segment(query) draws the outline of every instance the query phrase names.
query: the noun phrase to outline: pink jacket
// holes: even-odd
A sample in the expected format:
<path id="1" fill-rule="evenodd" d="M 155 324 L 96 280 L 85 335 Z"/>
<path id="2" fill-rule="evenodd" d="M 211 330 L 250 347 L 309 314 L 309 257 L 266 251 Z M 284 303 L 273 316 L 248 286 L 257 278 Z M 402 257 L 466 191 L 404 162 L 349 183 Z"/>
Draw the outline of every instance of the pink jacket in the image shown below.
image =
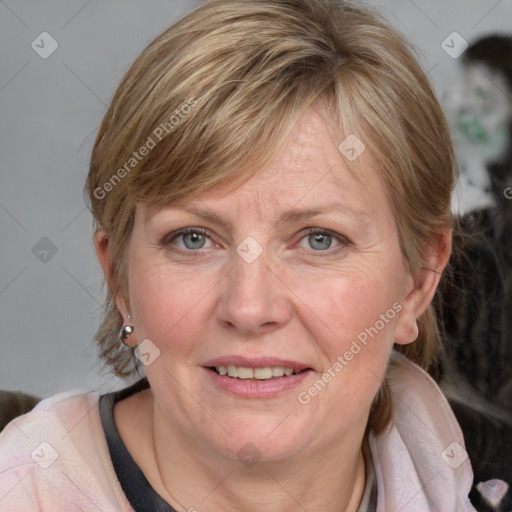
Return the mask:
<path id="1" fill-rule="evenodd" d="M 109 454 L 100 419 L 97 393 L 62 393 L 40 402 L 33 411 L 11 422 L 0 435 L 0 512 L 20 512 L 37 511 L 52 512 L 76 510 L 91 511 L 132 511 L 117 479 Z M 377 438 L 370 436 L 370 444 L 378 488 L 377 512 L 468 512 L 474 510 L 467 497 L 472 483 L 472 469 L 465 450 L 461 431 L 447 401 L 433 380 L 421 369 L 398 354 L 393 353 L 389 373 L 389 380 L 392 391 L 395 423 Z"/>

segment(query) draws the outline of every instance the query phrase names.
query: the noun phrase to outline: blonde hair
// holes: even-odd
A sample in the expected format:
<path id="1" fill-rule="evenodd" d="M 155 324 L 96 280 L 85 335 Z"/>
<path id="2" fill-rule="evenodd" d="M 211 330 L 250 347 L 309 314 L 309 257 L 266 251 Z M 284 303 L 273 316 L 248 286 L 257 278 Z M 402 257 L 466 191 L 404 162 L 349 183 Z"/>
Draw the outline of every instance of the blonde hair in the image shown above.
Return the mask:
<path id="1" fill-rule="evenodd" d="M 126 295 L 127 273 L 127 250 L 133 225 L 136 202 L 162 206 L 182 197 L 196 195 L 216 185 L 247 179 L 275 156 L 298 119 L 311 104 L 324 112 L 340 142 L 349 134 L 357 134 L 374 157 L 396 220 L 403 260 L 412 273 L 420 270 L 424 256 L 444 228 L 451 228 L 450 197 L 456 173 L 446 120 L 426 77 L 401 36 L 373 13 L 346 1 L 313 0 L 211 0 L 181 19 L 150 43 L 125 74 L 102 123 L 93 150 L 86 187 L 97 229 L 105 230 L 111 253 L 106 311 L 96 336 L 101 356 L 119 377 L 132 375 L 138 365 L 133 353 L 120 345 L 118 333 L 123 321 L 113 298 Z M 440 338 L 432 305 L 419 319 L 419 336 L 416 342 L 395 348 L 427 370 L 434 362 Z M 389 389 L 385 380 L 370 416 L 370 427 L 378 434 L 389 424 L 391 409 Z"/>

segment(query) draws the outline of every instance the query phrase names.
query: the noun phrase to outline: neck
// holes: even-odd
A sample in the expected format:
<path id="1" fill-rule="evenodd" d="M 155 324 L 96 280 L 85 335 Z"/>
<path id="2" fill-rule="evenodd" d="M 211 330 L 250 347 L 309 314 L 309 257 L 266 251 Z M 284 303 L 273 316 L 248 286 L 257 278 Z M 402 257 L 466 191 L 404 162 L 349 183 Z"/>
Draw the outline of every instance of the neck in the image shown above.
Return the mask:
<path id="1" fill-rule="evenodd" d="M 361 501 L 365 485 L 365 465 L 360 444 L 342 441 L 334 446 L 328 446 L 320 454 L 316 449 L 308 453 L 304 450 L 284 461 L 260 461 L 252 467 L 244 467 L 237 458 L 224 457 L 205 446 L 199 447 L 185 432 L 174 432 L 168 418 L 155 407 L 153 411 L 151 430 L 155 471 L 151 483 L 157 492 L 177 510 L 209 512 L 228 511 L 256 512 L 263 509 L 269 512 L 282 512 L 302 510 L 321 510 L 327 512 L 356 512 Z"/>

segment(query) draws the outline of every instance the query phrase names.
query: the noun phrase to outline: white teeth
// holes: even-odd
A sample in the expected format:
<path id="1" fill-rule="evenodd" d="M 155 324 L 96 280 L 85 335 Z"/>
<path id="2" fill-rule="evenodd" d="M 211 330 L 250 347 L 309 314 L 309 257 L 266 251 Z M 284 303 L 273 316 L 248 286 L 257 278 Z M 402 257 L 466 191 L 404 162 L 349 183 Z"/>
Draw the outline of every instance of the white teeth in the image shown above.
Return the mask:
<path id="1" fill-rule="evenodd" d="M 243 367 L 239 367 L 238 370 L 238 378 L 243 379 L 250 379 L 254 378 L 254 370 L 251 368 Z"/>
<path id="2" fill-rule="evenodd" d="M 284 374 L 284 368 L 282 367 L 272 367 L 272 376 L 275 377 L 282 377 Z"/>
<path id="3" fill-rule="evenodd" d="M 295 371 L 291 368 L 279 367 L 263 367 L 259 368 L 239 367 L 232 365 L 225 366 L 221 366 L 215 367 L 218 374 L 225 376 L 226 375 L 233 378 L 246 379 L 268 380 L 269 379 L 292 375 Z"/>
<path id="4" fill-rule="evenodd" d="M 262 368 L 255 368 L 253 374 L 254 372 L 254 377 L 255 379 L 264 380 L 272 378 L 272 368 L 270 367 L 266 367 Z"/>
<path id="5" fill-rule="evenodd" d="M 228 365 L 227 368 L 227 373 L 229 377 L 238 377 L 238 369 L 233 365 Z"/>

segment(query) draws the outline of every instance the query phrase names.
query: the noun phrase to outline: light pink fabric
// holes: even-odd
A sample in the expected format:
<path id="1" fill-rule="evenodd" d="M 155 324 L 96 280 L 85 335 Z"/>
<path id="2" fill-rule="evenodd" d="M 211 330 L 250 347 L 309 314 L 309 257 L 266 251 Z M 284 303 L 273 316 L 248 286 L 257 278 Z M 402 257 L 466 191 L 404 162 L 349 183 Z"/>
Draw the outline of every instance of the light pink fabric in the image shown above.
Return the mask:
<path id="1" fill-rule="evenodd" d="M 39 403 L 33 411 L 11 422 L 0 435 L 0 512 L 28 512 L 38 511 L 51 512 L 78 511 L 127 512 L 132 510 L 117 480 L 110 458 L 100 419 L 97 394 L 79 394 L 66 393 L 56 395 Z"/>
<path id="2" fill-rule="evenodd" d="M 52 512 L 80 510 L 84 511 L 127 512 L 132 511 L 116 477 L 110 458 L 99 415 L 97 394 L 64 393 L 44 400 L 30 413 L 11 422 L 0 435 L 0 512 L 28 512 L 37 511 Z M 464 457 L 462 433 L 446 400 L 436 385 L 426 373 L 397 354 L 393 354 L 390 372 L 395 418 L 395 424 L 377 439 L 371 436 L 370 443 L 378 485 L 378 512 L 467 512 L 474 511 L 467 498 L 472 480 L 471 467 L 468 458 L 461 462 Z"/>
<path id="3" fill-rule="evenodd" d="M 370 435 L 370 444 L 378 486 L 378 501 L 377 512 L 466 512 L 475 511 L 468 498 L 473 478 L 471 465 L 464 448 L 462 432 L 446 399 L 431 377 L 417 366 L 398 353 L 392 353 L 388 376 L 392 394 L 394 421 L 384 434 L 376 438 Z"/>

